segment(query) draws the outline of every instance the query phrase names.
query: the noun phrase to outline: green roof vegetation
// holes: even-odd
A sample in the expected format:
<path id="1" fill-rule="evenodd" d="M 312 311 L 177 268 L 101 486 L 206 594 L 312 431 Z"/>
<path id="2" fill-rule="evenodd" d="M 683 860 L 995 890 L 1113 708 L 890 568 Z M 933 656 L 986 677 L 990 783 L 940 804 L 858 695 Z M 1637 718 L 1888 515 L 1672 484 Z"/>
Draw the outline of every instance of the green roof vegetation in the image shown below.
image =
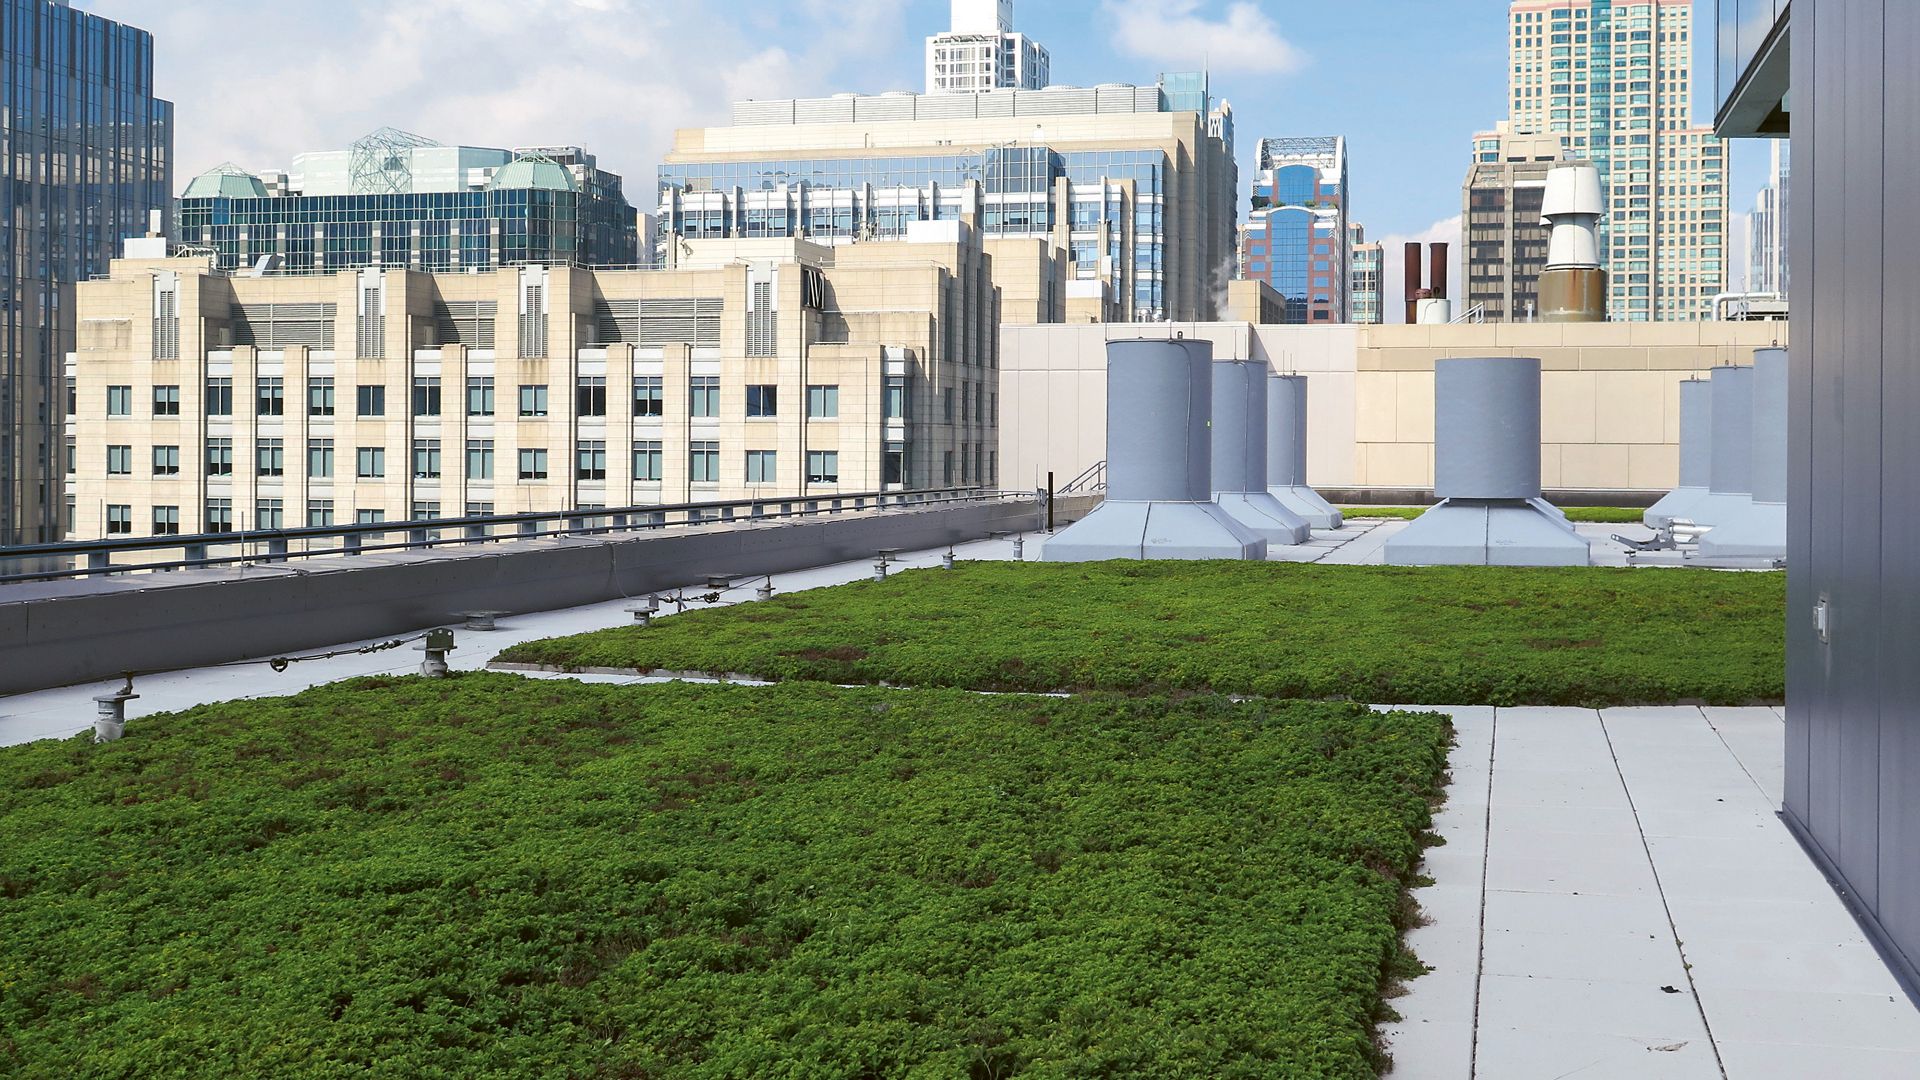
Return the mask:
<path id="1" fill-rule="evenodd" d="M 1643 522 L 1647 509 L 1628 507 L 1561 507 L 1562 512 L 1572 521 L 1582 523 L 1621 524 L 1638 524 Z M 1380 518 L 1400 520 L 1413 520 L 1424 514 L 1430 507 L 1349 506 L 1340 508 L 1346 518 Z"/>
<path id="2" fill-rule="evenodd" d="M 1104 697 L 1064 699 L 818 687 L 594 686 L 479 674 L 443 680 L 374 679 L 136 720 L 121 743 L 45 742 L 0 750 L 0 1073 L 23 1076 L 264 1077 L 1370 1077 L 1382 1063 L 1372 1038 L 1384 986 L 1415 969 L 1397 942 L 1410 910 L 1405 896 L 1450 738 L 1444 717 L 1375 713 L 1353 705 Z"/>
<path id="3" fill-rule="evenodd" d="M 968 563 L 953 571 L 932 570 L 668 618 L 649 628 L 620 628 L 514 646 L 499 660 L 559 668 L 736 673 L 779 679 L 1024 691 L 1210 691 L 1279 697 L 1344 698 L 1379 704 L 1498 705 L 1752 704 L 1784 698 L 1784 574 L 1637 569 L 1412 568 L 1254 563 L 1117 562 L 1100 564 Z"/>

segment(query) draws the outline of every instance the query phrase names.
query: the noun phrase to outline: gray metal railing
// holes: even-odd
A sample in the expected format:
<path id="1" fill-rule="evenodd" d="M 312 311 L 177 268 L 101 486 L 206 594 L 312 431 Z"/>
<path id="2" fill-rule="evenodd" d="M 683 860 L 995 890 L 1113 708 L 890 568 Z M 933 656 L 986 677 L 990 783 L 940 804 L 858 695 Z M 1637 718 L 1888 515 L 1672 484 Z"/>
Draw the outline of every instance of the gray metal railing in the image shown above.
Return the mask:
<path id="1" fill-rule="evenodd" d="M 238 565 L 275 564 L 295 560 L 548 538 L 584 537 L 706 525 L 804 519 L 829 515 L 1034 500 L 1036 495 L 975 489 L 943 489 L 802 496 L 368 523 L 307 528 L 75 541 L 0 548 L 0 585 L 100 576 Z"/>
<path id="2" fill-rule="evenodd" d="M 1060 488 L 1056 494 L 1061 497 L 1105 492 L 1107 486 L 1106 479 L 1107 462 L 1103 460 L 1091 466 L 1078 476 Z"/>

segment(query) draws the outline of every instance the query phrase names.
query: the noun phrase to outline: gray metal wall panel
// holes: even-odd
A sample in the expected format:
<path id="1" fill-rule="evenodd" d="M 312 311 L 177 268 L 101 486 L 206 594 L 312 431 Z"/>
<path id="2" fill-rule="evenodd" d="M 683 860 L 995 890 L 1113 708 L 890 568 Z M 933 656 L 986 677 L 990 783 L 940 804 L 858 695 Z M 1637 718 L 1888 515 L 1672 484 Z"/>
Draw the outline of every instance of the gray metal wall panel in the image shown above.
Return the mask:
<path id="1" fill-rule="evenodd" d="M 1814 193 L 1823 176 L 1814 147 L 1819 136 L 1812 123 L 1801 123 L 1793 134 L 1792 156 L 1801 164 L 1793 180 L 1799 195 L 1790 201 L 1791 231 L 1803 240 L 1790 248 L 1791 280 L 1795 282 L 1791 316 L 1790 381 L 1789 395 L 1788 642 L 1784 810 L 1805 829 L 1810 818 L 1811 720 L 1815 701 L 1824 694 L 1824 660 L 1809 617 L 1820 595 L 1813 582 L 1814 534 L 1812 428 L 1815 339 L 1814 268 L 1811 214 Z M 1811 117 L 1818 97 L 1812 76 L 1814 65 L 1815 18 L 1809 7 L 1795 33 L 1793 84 L 1802 88 L 1797 105 Z"/>

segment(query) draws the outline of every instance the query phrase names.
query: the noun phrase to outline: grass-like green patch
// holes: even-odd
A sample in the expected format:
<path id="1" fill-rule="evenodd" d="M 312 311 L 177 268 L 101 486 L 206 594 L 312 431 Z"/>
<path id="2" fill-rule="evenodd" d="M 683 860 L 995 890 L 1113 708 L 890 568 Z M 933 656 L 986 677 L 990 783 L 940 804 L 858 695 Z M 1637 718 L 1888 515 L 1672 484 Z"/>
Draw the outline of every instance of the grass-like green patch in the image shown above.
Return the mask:
<path id="1" fill-rule="evenodd" d="M 1384 987 L 1411 964 L 1398 945 L 1408 882 L 1444 762 L 1448 721 L 1330 704 L 1089 697 L 1073 700 L 830 688 L 606 687 L 470 674 L 443 681 L 378 679 L 134 721 L 124 742 L 98 749 L 79 739 L 0 750 L 0 1074 L 26 1077 L 418 1078 L 1369 1077 L 1381 1064 L 1371 1039 Z"/>
<path id="2" fill-rule="evenodd" d="M 1407 568 L 1250 563 L 1116 562 L 1084 565 L 971 563 L 953 571 L 926 571 L 665 619 L 648 629 L 623 628 L 514 646 L 500 660 L 566 667 L 742 673 L 772 678 L 1005 690 L 1198 690 L 1302 698 L 1344 697 L 1373 703 L 1607 705 L 1698 701 L 1729 706 L 1784 698 L 1784 575 L 1617 569 Z"/>
<path id="3" fill-rule="evenodd" d="M 1569 520 L 1581 523 L 1638 524 L 1643 522 L 1647 509 L 1628 507 L 1560 507 Z M 1342 515 L 1349 518 L 1372 518 L 1402 520 L 1412 520 L 1424 514 L 1430 507 L 1349 506 L 1341 508 Z"/>

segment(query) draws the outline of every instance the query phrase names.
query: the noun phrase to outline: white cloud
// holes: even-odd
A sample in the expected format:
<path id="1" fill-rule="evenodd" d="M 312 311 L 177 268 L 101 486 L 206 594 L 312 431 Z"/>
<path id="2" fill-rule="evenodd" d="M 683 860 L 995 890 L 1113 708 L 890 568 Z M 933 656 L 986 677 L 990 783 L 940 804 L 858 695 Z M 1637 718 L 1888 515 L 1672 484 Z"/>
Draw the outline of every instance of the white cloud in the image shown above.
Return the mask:
<path id="1" fill-rule="evenodd" d="M 1214 72 L 1290 73 L 1306 63 L 1305 56 L 1281 35 L 1279 28 L 1258 2 L 1235 0 L 1227 5 L 1221 17 L 1208 17 L 1197 0 L 1110 0 L 1103 5 L 1106 18 L 1113 24 L 1113 45 L 1120 53 L 1158 62 L 1170 68 L 1193 69 L 1206 68 Z"/>
<path id="2" fill-rule="evenodd" d="M 1382 237 L 1377 241 L 1383 245 L 1383 264 L 1384 320 L 1390 323 L 1404 322 L 1405 293 L 1404 284 L 1405 244 L 1415 242 L 1426 244 L 1442 242 L 1450 244 L 1449 293 L 1455 303 L 1456 314 L 1462 313 L 1461 300 L 1464 294 L 1463 251 L 1463 219 L 1459 214 L 1436 222 L 1417 234 L 1399 234 Z M 1422 281 L 1427 280 L 1424 261 Z"/>
<path id="3" fill-rule="evenodd" d="M 413 131 L 443 143 L 493 146 L 577 144 L 598 156 L 602 167 L 626 176 L 630 201 L 643 208 L 651 202 L 653 173 L 678 128 L 725 123 L 733 99 L 829 93 L 852 80 L 918 81 L 920 58 L 887 47 L 903 30 L 904 15 L 891 0 L 805 0 L 799 5 L 718 18 L 708 5 L 649 0 L 332 0 L 325 4 L 216 0 L 160 5 L 145 0 L 90 0 L 89 10 L 155 33 L 158 92 L 176 102 L 176 187 L 224 160 L 254 169 L 286 168 L 298 152 L 341 148 L 382 125 Z"/>

